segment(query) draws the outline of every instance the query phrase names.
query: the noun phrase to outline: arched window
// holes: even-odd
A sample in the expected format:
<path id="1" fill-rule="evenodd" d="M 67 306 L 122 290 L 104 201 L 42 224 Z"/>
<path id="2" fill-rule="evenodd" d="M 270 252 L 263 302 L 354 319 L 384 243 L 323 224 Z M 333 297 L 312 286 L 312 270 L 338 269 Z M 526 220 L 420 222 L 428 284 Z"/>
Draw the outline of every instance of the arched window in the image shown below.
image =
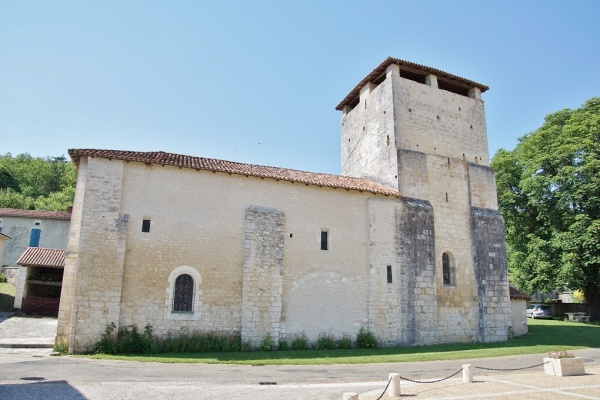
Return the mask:
<path id="1" fill-rule="evenodd" d="M 173 312 L 182 312 L 193 313 L 194 287 L 194 283 L 193 279 L 190 275 L 186 274 L 182 274 L 177 277 L 175 281 L 174 287 L 173 306 Z"/>
<path id="2" fill-rule="evenodd" d="M 449 252 L 444 252 L 442 256 L 442 263 L 443 283 L 444 285 L 453 286 L 455 285 L 455 265 L 453 256 Z"/>

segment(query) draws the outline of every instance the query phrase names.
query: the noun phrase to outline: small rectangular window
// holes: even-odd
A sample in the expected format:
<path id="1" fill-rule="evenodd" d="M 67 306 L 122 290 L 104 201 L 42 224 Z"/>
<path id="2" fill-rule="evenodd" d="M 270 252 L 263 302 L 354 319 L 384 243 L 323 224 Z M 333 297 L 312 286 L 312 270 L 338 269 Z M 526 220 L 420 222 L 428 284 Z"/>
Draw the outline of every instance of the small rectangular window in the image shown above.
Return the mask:
<path id="1" fill-rule="evenodd" d="M 388 283 L 392 283 L 393 282 L 392 275 L 392 267 L 393 266 L 389 265 L 387 267 L 387 281 Z"/>
<path id="2" fill-rule="evenodd" d="M 142 232 L 150 232 L 151 219 L 144 219 L 142 225 Z"/>
<path id="3" fill-rule="evenodd" d="M 328 250 L 328 231 L 321 231 L 321 250 Z"/>

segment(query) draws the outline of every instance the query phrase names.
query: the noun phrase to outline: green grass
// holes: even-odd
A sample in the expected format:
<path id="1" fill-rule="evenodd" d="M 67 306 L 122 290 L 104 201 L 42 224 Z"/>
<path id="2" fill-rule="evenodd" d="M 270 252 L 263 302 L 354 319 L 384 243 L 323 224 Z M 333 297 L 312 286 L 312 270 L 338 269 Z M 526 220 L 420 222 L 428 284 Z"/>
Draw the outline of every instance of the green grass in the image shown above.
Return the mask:
<path id="1" fill-rule="evenodd" d="M 16 293 L 16 287 L 11 284 L 7 283 L 0 283 L 0 311 L 13 311 L 14 302 L 14 298 Z"/>
<path id="2" fill-rule="evenodd" d="M 119 356 L 97 355 L 85 356 L 90 358 L 172 363 L 242 364 L 251 365 L 319 365 L 344 364 L 388 363 L 463 359 L 546 353 L 552 351 L 561 351 L 592 347 L 600 347 L 600 323 L 577 323 L 554 320 L 529 320 L 529 333 L 507 342 L 495 343 L 474 343 L 392 348 L 336 350 L 265 351 L 251 352 L 142 355 Z"/>

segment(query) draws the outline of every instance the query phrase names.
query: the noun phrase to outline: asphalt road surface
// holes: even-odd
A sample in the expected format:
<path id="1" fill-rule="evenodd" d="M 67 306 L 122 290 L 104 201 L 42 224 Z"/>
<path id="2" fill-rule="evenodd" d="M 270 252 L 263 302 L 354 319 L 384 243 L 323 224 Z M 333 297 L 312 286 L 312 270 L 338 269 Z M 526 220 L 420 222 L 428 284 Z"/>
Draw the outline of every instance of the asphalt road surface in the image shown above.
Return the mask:
<path id="1" fill-rule="evenodd" d="M 361 393 L 361 398 L 376 398 L 375 393 L 381 393 L 386 385 L 389 373 L 398 373 L 403 377 L 418 380 L 435 379 L 445 377 L 461 369 L 464 363 L 490 368 L 506 369 L 523 368 L 539 364 L 544 354 L 471 360 L 383 364 L 314 366 L 258 366 L 183 364 L 168 364 L 97 360 L 68 357 L 35 357 L 23 354 L 0 354 L 0 400 L 46 399 L 150 399 L 154 400 L 171 399 L 231 399 L 260 400 L 283 399 L 290 400 L 325 399 L 340 400 L 347 391 Z M 584 359 L 587 365 L 600 365 L 600 349 L 587 349 L 573 352 Z"/>

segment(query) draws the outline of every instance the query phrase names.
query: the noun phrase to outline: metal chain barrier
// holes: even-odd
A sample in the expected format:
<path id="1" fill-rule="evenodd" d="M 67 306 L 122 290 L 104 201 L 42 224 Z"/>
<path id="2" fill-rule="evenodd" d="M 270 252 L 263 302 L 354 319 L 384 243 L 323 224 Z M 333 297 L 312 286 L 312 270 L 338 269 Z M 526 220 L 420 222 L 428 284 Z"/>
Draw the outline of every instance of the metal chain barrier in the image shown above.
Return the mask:
<path id="1" fill-rule="evenodd" d="M 382 393 L 376 400 L 380 400 L 383 397 L 387 390 L 392 380 L 392 379 L 391 377 L 388 381 L 388 382 L 385 388 Z"/>
<path id="2" fill-rule="evenodd" d="M 505 369 L 500 369 L 481 367 L 475 366 L 473 367 L 479 369 L 483 370 L 496 371 L 505 372 L 523 370 L 529 369 L 537 367 L 542 366 L 548 362 L 543 362 L 545 363 L 542 363 L 526 367 L 519 368 Z"/>
<path id="3" fill-rule="evenodd" d="M 446 377 L 440 379 L 427 381 L 415 380 L 400 376 L 400 379 L 411 382 L 421 384 L 425 384 L 438 383 L 449 379 L 453 377 L 462 372 L 464 368 L 460 368 L 459 370 L 452 374 Z M 474 366 L 474 368 L 491 371 L 505 372 L 523 370 L 534 368 L 547 364 L 548 362 L 542 363 L 530 366 L 518 368 L 506 369 L 491 368 L 485 367 Z M 387 384 L 382 393 L 376 400 L 381 400 L 386 392 L 393 378 L 390 378 Z"/>
<path id="4" fill-rule="evenodd" d="M 444 378 L 439 379 L 431 381 L 424 381 L 414 380 L 400 376 L 400 379 L 415 383 L 425 384 L 436 383 L 449 379 L 455 376 L 464 370 L 462 368 L 460 369 L 454 373 Z"/>

